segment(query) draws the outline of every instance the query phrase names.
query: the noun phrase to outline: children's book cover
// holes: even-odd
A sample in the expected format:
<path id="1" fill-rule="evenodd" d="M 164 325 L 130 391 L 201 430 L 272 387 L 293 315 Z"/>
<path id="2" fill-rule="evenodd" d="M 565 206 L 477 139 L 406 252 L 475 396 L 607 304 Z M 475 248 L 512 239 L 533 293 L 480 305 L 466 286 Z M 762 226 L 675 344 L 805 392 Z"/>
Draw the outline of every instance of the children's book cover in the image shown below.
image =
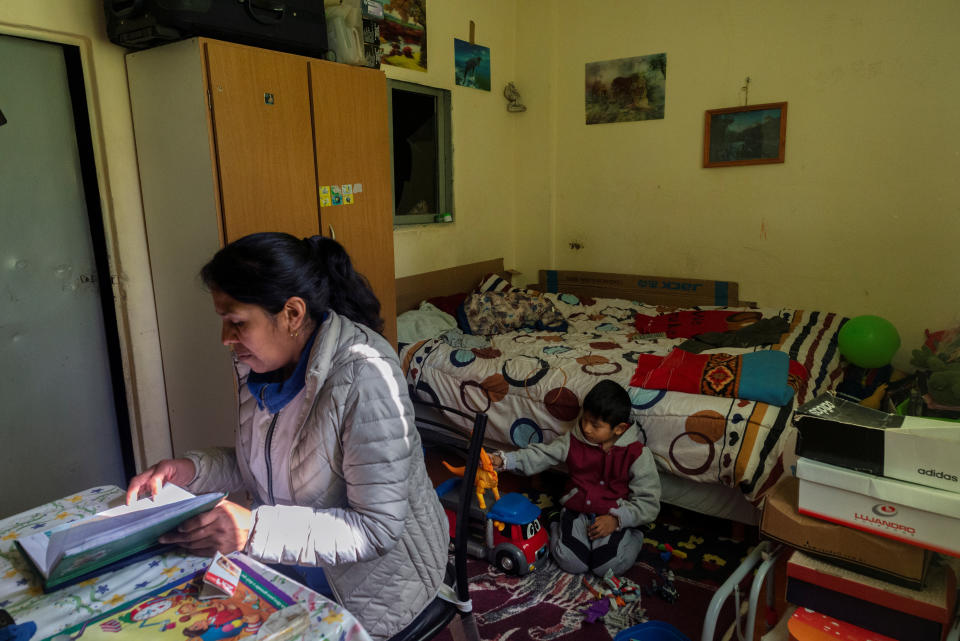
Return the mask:
<path id="1" fill-rule="evenodd" d="M 168 482 L 155 497 L 140 499 L 129 505 L 122 504 L 81 520 L 61 525 L 45 532 L 40 532 L 14 541 L 27 560 L 43 578 L 42 584 L 45 592 L 107 570 L 113 564 L 122 564 L 128 559 L 158 546 L 157 538 L 183 521 L 213 507 L 225 494 L 213 493 L 197 496 Z"/>
<path id="2" fill-rule="evenodd" d="M 48 639 L 82 639 L 86 641 L 127 639 L 143 639 L 168 640 L 196 638 L 204 641 L 253 638 L 264 622 L 275 612 L 294 603 L 293 599 L 236 558 L 231 558 L 243 571 L 233 596 L 227 598 L 202 600 L 198 598 L 204 572 L 198 572 L 180 579 L 80 624 L 67 629 Z"/>

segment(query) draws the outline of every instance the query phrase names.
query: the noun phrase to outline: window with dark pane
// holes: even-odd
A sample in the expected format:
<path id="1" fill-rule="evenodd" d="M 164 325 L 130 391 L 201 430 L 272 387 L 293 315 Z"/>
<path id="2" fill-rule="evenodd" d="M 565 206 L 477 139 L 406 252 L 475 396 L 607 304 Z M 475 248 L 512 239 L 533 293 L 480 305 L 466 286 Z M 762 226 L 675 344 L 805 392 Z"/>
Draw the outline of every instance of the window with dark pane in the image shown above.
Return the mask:
<path id="1" fill-rule="evenodd" d="M 451 200 L 449 123 L 449 91 L 393 80 L 388 82 L 390 87 L 395 224 L 428 223 L 443 218 L 443 214 L 452 213 Z"/>

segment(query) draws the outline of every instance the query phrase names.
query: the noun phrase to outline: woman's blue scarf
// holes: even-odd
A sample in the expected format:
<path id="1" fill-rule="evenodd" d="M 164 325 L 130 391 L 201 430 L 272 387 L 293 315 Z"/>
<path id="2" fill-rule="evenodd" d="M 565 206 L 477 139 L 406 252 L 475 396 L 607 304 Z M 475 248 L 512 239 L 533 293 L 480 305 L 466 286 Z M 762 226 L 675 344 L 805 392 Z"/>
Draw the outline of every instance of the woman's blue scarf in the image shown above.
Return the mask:
<path id="1" fill-rule="evenodd" d="M 305 386 L 305 376 L 313 344 L 318 333 L 320 322 L 308 340 L 300 355 L 297 366 L 291 376 L 285 380 L 277 382 L 280 370 L 264 373 L 251 372 L 248 377 L 247 382 L 248 389 L 257 400 L 258 408 L 262 410 L 266 408 L 272 415 L 284 408 Z"/>

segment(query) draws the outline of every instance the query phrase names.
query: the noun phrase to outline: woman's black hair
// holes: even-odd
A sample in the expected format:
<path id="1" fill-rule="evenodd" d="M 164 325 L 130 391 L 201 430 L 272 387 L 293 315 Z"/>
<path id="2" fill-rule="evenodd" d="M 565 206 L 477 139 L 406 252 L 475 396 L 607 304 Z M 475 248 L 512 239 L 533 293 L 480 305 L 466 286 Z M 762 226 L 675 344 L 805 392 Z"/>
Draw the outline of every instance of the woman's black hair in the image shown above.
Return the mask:
<path id="1" fill-rule="evenodd" d="M 599 382 L 588 392 L 583 402 L 583 411 L 609 424 L 612 428 L 622 423 L 631 424 L 630 416 L 632 404 L 628 393 L 621 385 L 608 379 Z"/>
<path id="2" fill-rule="evenodd" d="M 345 249 L 335 240 L 321 236 L 299 239 L 289 234 L 276 232 L 263 232 L 242 237 L 219 250 L 200 272 L 201 279 L 209 289 L 221 291 L 240 302 L 257 305 L 274 315 L 280 312 L 288 299 L 294 296 L 304 298 L 311 318 L 318 322 L 329 309 L 382 333 L 384 323 L 380 315 L 380 304 L 365 278 L 355 270 Z"/>

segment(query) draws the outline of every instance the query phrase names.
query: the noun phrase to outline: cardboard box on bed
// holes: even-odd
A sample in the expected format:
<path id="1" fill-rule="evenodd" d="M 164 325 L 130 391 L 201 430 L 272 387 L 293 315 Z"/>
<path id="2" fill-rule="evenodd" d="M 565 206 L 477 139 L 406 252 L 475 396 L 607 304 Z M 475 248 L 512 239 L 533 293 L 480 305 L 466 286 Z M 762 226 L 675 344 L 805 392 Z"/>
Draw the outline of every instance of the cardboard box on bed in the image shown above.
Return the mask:
<path id="1" fill-rule="evenodd" d="M 781 480 L 766 497 L 761 518 L 760 529 L 762 535 L 863 574 L 915 589 L 921 588 L 930 562 L 934 554 L 924 549 L 798 513 L 798 478 L 788 477 Z"/>
<path id="2" fill-rule="evenodd" d="M 800 457 L 797 462 L 797 475 L 800 479 L 798 495 L 798 512 L 942 553 L 960 557 L 960 494 L 916 484 L 859 472 Z"/>
<path id="3" fill-rule="evenodd" d="M 793 418 L 799 433 L 797 451 L 799 456 L 862 472 L 894 478 L 960 493 L 960 425 L 939 420 L 895 415 L 871 409 L 826 393 L 799 407 Z"/>
<path id="4" fill-rule="evenodd" d="M 956 601 L 956 578 L 951 568 L 937 562 L 931 569 L 928 584 L 923 590 L 912 590 L 878 580 L 812 557 L 800 551 L 794 551 L 787 562 L 787 601 L 794 604 L 901 641 L 941 641 L 951 627 Z"/>

